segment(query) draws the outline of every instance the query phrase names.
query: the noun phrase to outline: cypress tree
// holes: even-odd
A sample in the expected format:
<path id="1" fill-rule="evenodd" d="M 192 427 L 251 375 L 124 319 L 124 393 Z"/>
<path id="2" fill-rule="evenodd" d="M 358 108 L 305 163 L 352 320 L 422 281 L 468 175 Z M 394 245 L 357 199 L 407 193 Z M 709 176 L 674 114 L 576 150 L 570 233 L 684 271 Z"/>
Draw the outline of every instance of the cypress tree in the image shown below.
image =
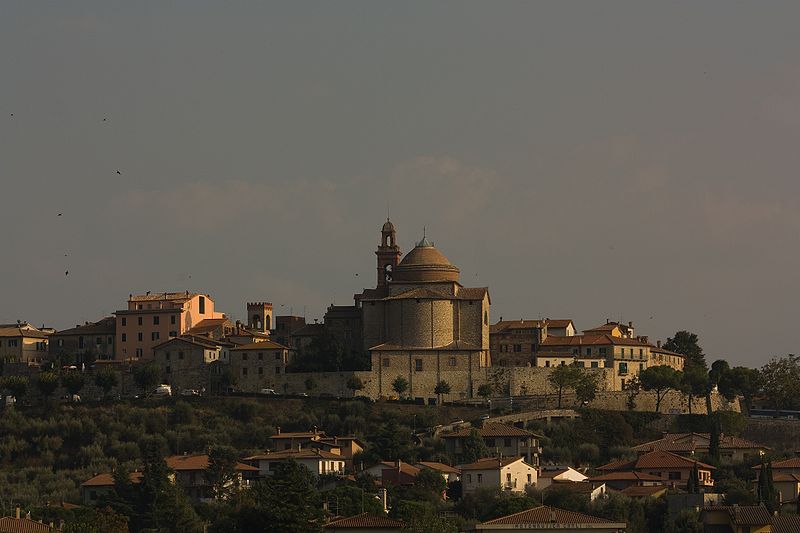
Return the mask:
<path id="1" fill-rule="evenodd" d="M 771 461 L 769 461 L 766 468 L 766 483 L 767 497 L 766 506 L 772 513 L 777 509 L 777 505 L 776 490 L 774 484 L 772 470 Z"/>
<path id="2" fill-rule="evenodd" d="M 762 461 L 759 472 L 759 475 L 757 487 L 757 498 L 760 503 L 766 505 L 767 487 L 767 471 L 765 463 Z"/>
<path id="3" fill-rule="evenodd" d="M 718 418 L 716 414 L 712 414 L 710 417 L 711 421 L 711 426 L 709 450 L 709 455 L 712 461 L 719 464 L 720 456 L 720 426 Z"/>

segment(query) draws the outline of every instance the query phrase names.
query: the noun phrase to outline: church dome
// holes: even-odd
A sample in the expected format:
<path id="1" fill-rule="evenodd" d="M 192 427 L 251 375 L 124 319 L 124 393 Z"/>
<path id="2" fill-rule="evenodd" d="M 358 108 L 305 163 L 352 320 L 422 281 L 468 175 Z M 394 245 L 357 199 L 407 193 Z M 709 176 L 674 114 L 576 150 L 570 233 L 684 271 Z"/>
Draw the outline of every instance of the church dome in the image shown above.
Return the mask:
<path id="1" fill-rule="evenodd" d="M 382 231 L 383 232 L 394 232 L 395 230 L 393 223 L 392 224 L 388 218 L 387 217 L 387 221 L 383 224 Z"/>
<path id="2" fill-rule="evenodd" d="M 427 238 L 423 238 L 403 259 L 395 269 L 394 281 L 403 282 L 458 281 L 460 270 L 450 262 Z"/>

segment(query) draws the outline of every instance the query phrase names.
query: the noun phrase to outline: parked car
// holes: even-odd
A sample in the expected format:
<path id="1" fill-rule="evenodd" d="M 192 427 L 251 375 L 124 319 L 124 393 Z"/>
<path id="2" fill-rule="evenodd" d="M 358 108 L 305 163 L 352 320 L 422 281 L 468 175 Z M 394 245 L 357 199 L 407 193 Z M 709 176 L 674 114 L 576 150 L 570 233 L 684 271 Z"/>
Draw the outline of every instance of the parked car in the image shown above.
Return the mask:
<path id="1" fill-rule="evenodd" d="M 180 394 L 183 396 L 200 396 L 200 392 L 198 390 L 192 389 L 183 389 Z"/>
<path id="2" fill-rule="evenodd" d="M 277 393 L 274 389 L 268 388 L 262 388 L 259 392 L 260 394 L 265 395 L 277 395 Z"/>
<path id="3" fill-rule="evenodd" d="M 160 384 L 152 393 L 156 396 L 172 396 L 172 390 L 170 385 L 166 384 Z"/>

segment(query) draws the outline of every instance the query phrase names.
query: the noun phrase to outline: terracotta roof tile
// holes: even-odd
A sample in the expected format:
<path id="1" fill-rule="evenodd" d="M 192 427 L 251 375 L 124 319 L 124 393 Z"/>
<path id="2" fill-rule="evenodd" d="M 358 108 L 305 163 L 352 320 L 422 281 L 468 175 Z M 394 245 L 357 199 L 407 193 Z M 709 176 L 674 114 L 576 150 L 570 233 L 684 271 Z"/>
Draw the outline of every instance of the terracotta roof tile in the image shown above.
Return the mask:
<path id="1" fill-rule="evenodd" d="M 129 301 L 134 302 L 157 301 L 186 301 L 199 294 L 186 291 L 182 292 L 170 292 L 152 293 L 140 295 L 134 295 L 129 298 Z"/>
<path id="2" fill-rule="evenodd" d="M 628 338 L 616 337 L 606 334 L 604 335 L 578 335 L 563 337 L 549 336 L 539 345 L 543 348 L 558 346 L 589 346 L 618 345 L 627 346 L 652 347 L 652 345 L 634 338 Z"/>
<path id="3" fill-rule="evenodd" d="M 663 493 L 667 490 L 667 487 L 660 485 L 638 486 L 633 485 L 622 490 L 621 493 L 629 497 L 650 497 L 659 495 Z"/>
<path id="4" fill-rule="evenodd" d="M 94 335 L 98 334 L 103 335 L 114 334 L 116 327 L 116 319 L 113 317 L 106 317 L 98 321 L 87 324 L 77 326 L 73 328 L 57 331 L 53 336 L 80 335 Z"/>
<path id="5" fill-rule="evenodd" d="M 472 429 L 477 429 L 478 435 L 484 438 L 511 437 L 526 437 L 541 438 L 541 437 L 529 431 L 508 425 L 496 423 L 486 423 L 480 428 L 467 428 L 448 434 L 442 436 L 442 438 L 465 438 L 471 434 Z"/>
<path id="6" fill-rule="evenodd" d="M 81 483 L 81 487 L 109 487 L 114 485 L 113 473 L 101 473 Z M 129 473 L 129 480 L 133 483 L 140 483 L 143 476 L 143 473 L 139 471 L 134 471 Z"/>
<path id="7" fill-rule="evenodd" d="M 657 476 L 642 472 L 628 471 L 613 471 L 597 476 L 591 477 L 588 481 L 593 482 L 622 481 L 662 482 L 663 482 L 663 479 Z"/>
<path id="8" fill-rule="evenodd" d="M 674 452 L 684 452 L 699 449 L 708 449 L 711 437 L 709 433 L 671 433 L 665 435 L 660 439 L 641 444 L 632 448 L 635 451 L 645 451 L 662 450 Z M 734 436 L 724 435 L 720 435 L 720 449 L 770 449 L 758 443 Z"/>
<path id="9" fill-rule="evenodd" d="M 231 351 L 239 351 L 264 350 L 288 350 L 289 348 L 283 345 L 273 341 L 264 340 L 266 341 L 256 342 L 238 346 L 231 348 Z"/>
<path id="10" fill-rule="evenodd" d="M 459 466 L 462 471 L 473 470 L 496 470 L 514 463 L 523 459 L 519 457 L 515 457 L 497 458 L 492 457 L 488 458 L 483 458 L 473 463 Z"/>
<path id="11" fill-rule="evenodd" d="M 640 455 L 637 459 L 630 461 L 619 461 L 611 463 L 598 467 L 598 470 L 604 471 L 613 470 L 635 470 L 651 468 L 657 469 L 662 468 L 691 468 L 696 464 L 701 468 L 708 470 L 716 470 L 713 466 L 665 451 L 657 450 Z"/>
<path id="12" fill-rule="evenodd" d="M 416 464 L 430 469 L 438 471 L 444 473 L 453 473 L 457 474 L 461 472 L 458 468 L 438 462 L 425 461 L 421 461 Z"/>
<path id="13" fill-rule="evenodd" d="M 26 518 L 17 519 L 12 517 L 2 517 L 0 520 L 0 533 L 38 533 L 42 532 L 47 533 L 55 532 L 60 530 L 43 523 Z"/>
<path id="14" fill-rule="evenodd" d="M 204 454 L 196 454 L 194 455 L 178 455 L 170 456 L 165 459 L 168 467 L 176 471 L 189 471 L 206 470 L 209 465 L 209 456 Z M 258 471 L 257 468 L 237 462 L 234 468 L 238 471 Z"/>
<path id="15" fill-rule="evenodd" d="M 574 525 L 583 524 L 614 524 L 611 521 L 601 518 L 588 515 L 547 506 L 540 506 L 531 509 L 485 522 L 481 525 L 505 524 L 503 525 L 524 524 L 570 524 Z"/>
<path id="16" fill-rule="evenodd" d="M 747 506 L 736 505 L 732 506 L 711 506 L 703 508 L 705 512 L 726 512 L 735 526 L 760 526 L 772 524 L 773 517 L 769 511 L 763 506 Z"/>
<path id="17" fill-rule="evenodd" d="M 402 528 L 405 524 L 401 521 L 396 520 L 383 516 L 377 516 L 367 513 L 363 513 L 358 515 L 346 518 L 336 519 L 327 524 L 324 529 L 344 528 L 365 529 L 395 529 Z"/>
<path id="18" fill-rule="evenodd" d="M 800 532 L 800 515 L 782 515 L 773 517 L 772 533 L 795 533 Z"/>
<path id="19" fill-rule="evenodd" d="M 316 448 L 304 448 L 300 450 L 285 450 L 256 455 L 245 458 L 246 461 L 263 460 L 277 460 L 300 459 L 311 459 L 338 460 L 345 461 L 344 456 Z"/>

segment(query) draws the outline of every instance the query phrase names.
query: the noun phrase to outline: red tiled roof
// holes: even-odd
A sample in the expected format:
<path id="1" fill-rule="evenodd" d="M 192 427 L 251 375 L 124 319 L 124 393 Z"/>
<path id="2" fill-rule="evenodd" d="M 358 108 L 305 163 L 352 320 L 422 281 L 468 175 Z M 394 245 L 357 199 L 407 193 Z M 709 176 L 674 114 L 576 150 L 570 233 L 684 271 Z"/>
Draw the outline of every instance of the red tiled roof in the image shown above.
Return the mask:
<path id="1" fill-rule="evenodd" d="M 643 342 L 637 339 L 617 337 L 606 334 L 604 335 L 579 335 L 564 337 L 548 336 L 540 345 L 542 348 L 556 346 L 560 346 L 613 345 L 652 347 L 649 343 Z"/>
<path id="2" fill-rule="evenodd" d="M 597 468 L 602 471 L 615 470 L 634 470 L 647 469 L 676 468 L 692 468 L 696 463 L 699 468 L 706 470 L 716 470 L 713 466 L 665 451 L 657 450 L 640 455 L 637 459 L 630 461 L 617 461 Z"/>
<path id="3" fill-rule="evenodd" d="M 422 469 L 407 463 L 400 461 L 400 471 L 410 476 L 416 477 Z M 397 470 L 397 462 L 393 461 L 383 461 L 380 463 L 386 467 L 384 470 L 392 469 Z"/>
<path id="4" fill-rule="evenodd" d="M 660 439 L 641 444 L 632 448 L 634 451 L 645 451 L 662 450 L 675 452 L 680 451 L 690 451 L 700 448 L 704 449 L 709 447 L 711 437 L 709 433 L 671 433 L 665 435 Z M 726 435 L 720 435 L 720 449 L 770 449 L 760 444 L 739 437 Z"/>
<path id="5" fill-rule="evenodd" d="M 81 483 L 81 487 L 109 487 L 114 485 L 113 473 L 101 473 Z M 143 476 L 143 473 L 139 471 L 134 471 L 129 473 L 129 480 L 133 483 L 140 483 Z"/>
<path id="6" fill-rule="evenodd" d="M 642 472 L 628 471 L 613 471 L 589 479 L 590 482 L 622 481 L 662 482 L 664 480 L 657 476 Z"/>
<path id="7" fill-rule="evenodd" d="M 782 515 L 773 517 L 772 529 L 772 533 L 797 533 L 800 529 L 800 515 Z"/>
<path id="8" fill-rule="evenodd" d="M 38 533 L 42 532 L 47 533 L 55 532 L 60 530 L 43 523 L 26 518 L 21 518 L 17 519 L 12 517 L 2 517 L 0 520 L 0 533 Z"/>
<path id="9" fill-rule="evenodd" d="M 322 438 L 326 438 L 328 436 L 322 431 L 291 432 L 285 432 L 281 431 L 281 432 L 275 434 L 270 437 L 271 440 L 284 439 L 298 439 L 303 438 L 312 439 L 316 437 Z"/>
<path id="10" fill-rule="evenodd" d="M 459 469 L 449 465 L 443 464 L 445 463 L 426 461 L 421 461 L 416 464 L 430 469 L 438 471 L 444 473 L 460 473 Z"/>
<path id="11" fill-rule="evenodd" d="M 548 319 L 544 320 L 518 320 L 500 321 L 490 326 L 490 333 L 498 333 L 507 330 L 541 328 L 546 324 L 548 327 L 559 328 L 565 328 L 574 322 L 570 319 Z"/>
<path id="12" fill-rule="evenodd" d="M 778 469 L 800 469 L 800 457 L 792 458 L 780 461 L 773 461 L 772 466 L 773 470 Z M 755 465 L 757 466 L 751 467 L 754 469 L 760 469 L 760 465 Z"/>
<path id="13" fill-rule="evenodd" d="M 620 491 L 623 494 L 629 497 L 647 497 L 659 495 L 667 490 L 667 487 L 661 485 L 639 486 L 632 485 Z"/>
<path id="14" fill-rule="evenodd" d="M 182 292 L 151 293 L 142 295 L 132 295 L 128 300 L 132 302 L 155 301 L 185 301 L 198 295 L 198 293 L 193 293 L 186 291 Z"/>
<path id="15" fill-rule="evenodd" d="M 747 506 L 735 505 L 733 506 L 711 506 L 703 508 L 704 512 L 726 512 L 735 526 L 760 526 L 772 524 L 773 515 L 763 506 Z"/>
<path id="16" fill-rule="evenodd" d="M 236 351 L 251 350 L 268 350 L 273 349 L 288 350 L 289 348 L 285 346 L 273 341 L 266 340 L 264 341 L 251 343 L 243 345 L 237 346 L 235 348 L 231 348 L 232 352 Z"/>
<path id="17" fill-rule="evenodd" d="M 595 486 L 591 483 L 585 482 L 563 481 L 565 482 L 555 482 L 551 484 L 544 489 L 545 491 L 560 490 L 567 490 L 574 493 L 583 494 L 590 494 L 600 486 Z"/>
<path id="18" fill-rule="evenodd" d="M 377 516 L 367 513 L 363 513 L 358 515 L 346 518 L 336 519 L 327 524 L 324 529 L 344 528 L 365 529 L 396 529 L 401 528 L 405 525 L 402 521 L 394 520 L 384 516 Z"/>
<path id="19" fill-rule="evenodd" d="M 468 470 L 496 470 L 518 461 L 524 460 L 520 457 L 515 457 L 497 458 L 491 457 L 480 459 L 473 463 L 459 466 L 462 472 Z"/>
<path id="20" fill-rule="evenodd" d="M 193 455 L 176 455 L 165 458 L 168 467 L 176 471 L 183 471 L 206 470 L 209 465 L 209 456 L 205 454 L 197 454 Z M 235 466 L 235 470 L 240 471 L 258 471 L 257 468 L 237 462 Z"/>
<path id="21" fill-rule="evenodd" d="M 524 524 L 598 524 L 603 523 L 612 524 L 613 522 L 605 519 L 588 515 L 547 506 L 540 506 L 531 509 L 485 522 L 480 525 L 505 524 L 503 525 Z"/>
<path id="22" fill-rule="evenodd" d="M 345 457 L 341 455 L 315 448 L 304 448 L 300 450 L 295 449 L 272 452 L 251 456 L 244 459 L 248 461 L 253 460 L 276 460 L 299 459 L 313 459 L 336 460 L 344 461 Z"/>
<path id="23" fill-rule="evenodd" d="M 512 426 L 498 423 L 486 423 L 480 428 L 476 428 L 479 435 L 484 438 L 521 437 L 530 437 L 541 438 L 541 437 L 529 431 Z M 465 428 L 453 433 L 442 435 L 442 438 L 464 438 L 470 436 L 472 428 Z"/>

